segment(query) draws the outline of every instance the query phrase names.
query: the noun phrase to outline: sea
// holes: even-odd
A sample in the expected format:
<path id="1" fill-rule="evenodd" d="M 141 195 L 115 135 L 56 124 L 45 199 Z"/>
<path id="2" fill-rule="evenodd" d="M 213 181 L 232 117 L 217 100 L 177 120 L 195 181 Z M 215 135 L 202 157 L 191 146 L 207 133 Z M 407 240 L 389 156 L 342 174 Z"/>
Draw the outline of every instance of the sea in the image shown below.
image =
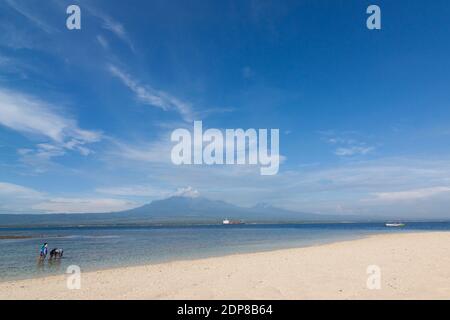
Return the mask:
<path id="1" fill-rule="evenodd" d="M 203 258 L 243 253 L 258 252 L 289 248 L 305 247 L 361 238 L 376 234 L 395 233 L 405 233 L 419 231 L 450 231 L 450 222 L 411 222 L 400 228 L 388 228 L 382 223 L 356 223 L 280 224 L 259 224 L 192 226 L 149 226 L 79 227 L 17 228 L 0 228 L 0 281 L 22 279 L 62 274 L 66 273 L 68 267 L 74 265 L 79 266 L 82 272 L 110 268 Z M 44 241 L 48 243 L 49 251 L 53 248 L 62 248 L 64 252 L 63 258 L 55 261 L 38 262 L 39 250 Z"/>

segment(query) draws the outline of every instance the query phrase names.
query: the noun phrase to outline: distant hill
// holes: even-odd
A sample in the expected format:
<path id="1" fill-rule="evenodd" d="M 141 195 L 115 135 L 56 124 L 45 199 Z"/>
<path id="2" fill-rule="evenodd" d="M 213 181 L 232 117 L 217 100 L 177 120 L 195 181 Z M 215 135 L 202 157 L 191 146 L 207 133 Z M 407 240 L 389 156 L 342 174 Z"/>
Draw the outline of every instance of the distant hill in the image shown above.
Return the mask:
<path id="1" fill-rule="evenodd" d="M 133 209 L 119 212 L 105 213 L 61 214 L 0 214 L 0 227 L 13 226 L 63 226 L 86 225 L 155 224 L 210 224 L 221 223 L 223 219 L 234 219 L 252 223 L 307 222 L 323 222 L 362 221 L 356 217 L 325 215 L 297 212 L 270 206 L 271 205 L 260 204 L 250 208 L 237 206 L 226 202 L 199 197 L 195 198 L 176 196 L 161 200 L 157 200 L 143 206 Z"/>

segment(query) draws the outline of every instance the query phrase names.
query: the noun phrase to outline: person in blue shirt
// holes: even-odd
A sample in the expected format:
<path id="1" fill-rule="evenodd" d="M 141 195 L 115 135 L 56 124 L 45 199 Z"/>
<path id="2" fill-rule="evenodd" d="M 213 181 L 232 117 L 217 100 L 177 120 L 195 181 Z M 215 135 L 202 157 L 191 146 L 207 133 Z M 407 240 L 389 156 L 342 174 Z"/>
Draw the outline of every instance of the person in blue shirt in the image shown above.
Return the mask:
<path id="1" fill-rule="evenodd" d="M 40 251 L 40 255 L 41 259 L 45 259 L 48 253 L 48 244 L 46 243 L 44 243 L 41 248 Z"/>

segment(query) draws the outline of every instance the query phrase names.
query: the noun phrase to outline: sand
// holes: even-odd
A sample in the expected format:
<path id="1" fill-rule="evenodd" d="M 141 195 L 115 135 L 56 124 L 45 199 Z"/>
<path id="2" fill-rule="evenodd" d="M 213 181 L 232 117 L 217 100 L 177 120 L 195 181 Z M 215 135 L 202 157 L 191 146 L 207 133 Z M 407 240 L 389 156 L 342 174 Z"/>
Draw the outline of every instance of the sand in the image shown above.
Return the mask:
<path id="1" fill-rule="evenodd" d="M 0 299 L 450 299 L 450 232 L 424 232 L 420 233 L 387 234 L 372 236 L 367 238 L 311 247 L 247 254 L 241 254 L 190 261 L 179 261 L 160 264 L 121 268 L 82 273 L 80 290 L 68 290 L 66 285 L 67 275 L 0 283 Z M 370 278 L 371 290 L 367 287 L 368 276 L 367 268 L 373 264 L 380 268 L 380 289 L 372 289 L 378 283 L 375 277 Z"/>

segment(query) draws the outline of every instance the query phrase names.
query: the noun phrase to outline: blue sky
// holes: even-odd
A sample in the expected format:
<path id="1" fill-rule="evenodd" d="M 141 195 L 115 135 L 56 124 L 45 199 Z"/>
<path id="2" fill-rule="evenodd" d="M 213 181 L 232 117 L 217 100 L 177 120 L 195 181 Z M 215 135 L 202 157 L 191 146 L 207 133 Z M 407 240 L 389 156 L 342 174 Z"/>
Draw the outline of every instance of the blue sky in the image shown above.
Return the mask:
<path id="1" fill-rule="evenodd" d="M 203 196 L 249 206 L 262 202 L 296 210 L 323 213 L 449 218 L 450 192 L 450 107 L 450 50 L 448 22 L 450 6 L 447 1 L 376 1 L 106 1 L 33 1 L 5 0 L 0 3 L 0 213 L 100 212 L 126 209 L 173 195 Z M 176 127 L 192 128 L 192 120 L 201 120 L 206 128 L 280 128 L 280 151 L 284 159 L 277 176 L 261 176 L 256 166 L 174 166 L 170 161 L 170 134 Z M 382 14 L 382 30 L 369 31 L 366 27 L 366 7 L 371 4 L 379 4 Z M 66 9 L 69 4 L 79 4 L 82 14 L 82 30 L 66 30 Z"/>

